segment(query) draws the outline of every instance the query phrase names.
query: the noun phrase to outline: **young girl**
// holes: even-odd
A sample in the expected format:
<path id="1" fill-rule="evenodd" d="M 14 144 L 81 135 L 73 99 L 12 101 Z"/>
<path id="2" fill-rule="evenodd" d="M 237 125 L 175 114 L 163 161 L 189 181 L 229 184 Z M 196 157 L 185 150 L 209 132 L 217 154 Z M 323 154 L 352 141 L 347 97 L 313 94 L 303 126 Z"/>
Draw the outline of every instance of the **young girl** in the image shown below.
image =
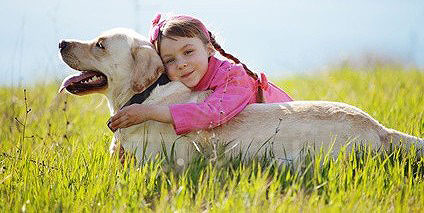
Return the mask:
<path id="1" fill-rule="evenodd" d="M 228 121 L 244 109 L 248 104 L 257 103 L 287 102 L 292 100 L 285 92 L 267 81 L 262 72 L 260 79 L 235 57 L 225 52 L 216 41 L 214 37 L 198 19 L 188 16 L 174 16 L 161 21 L 162 16 L 158 15 L 152 22 L 152 27 L 150 31 L 150 40 L 155 46 L 165 66 L 169 78 L 174 81 L 180 81 L 194 91 L 212 90 L 213 92 L 202 103 L 196 103 L 160 105 L 134 104 L 123 108 L 112 117 L 110 125 L 111 129 L 125 128 L 149 120 L 154 120 L 173 124 L 176 134 L 182 134 L 202 129 L 210 129 L 218 126 Z M 233 62 L 220 60 L 214 57 L 215 51 Z"/>

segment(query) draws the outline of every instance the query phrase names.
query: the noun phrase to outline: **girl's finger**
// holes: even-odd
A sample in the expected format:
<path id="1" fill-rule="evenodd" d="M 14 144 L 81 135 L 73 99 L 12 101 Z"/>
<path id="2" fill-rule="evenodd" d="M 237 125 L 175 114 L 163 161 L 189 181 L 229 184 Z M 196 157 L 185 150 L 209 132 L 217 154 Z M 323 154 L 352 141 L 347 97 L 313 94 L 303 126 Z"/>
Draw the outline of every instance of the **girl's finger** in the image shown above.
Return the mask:
<path id="1" fill-rule="evenodd" d="M 117 131 L 115 130 L 117 129 L 112 128 L 111 122 L 111 118 L 109 118 L 106 124 L 109 129 L 113 132 Z"/>
<path id="2" fill-rule="evenodd" d="M 111 127 L 114 129 L 122 128 L 122 126 L 126 121 L 127 119 L 128 121 L 128 116 L 124 115 L 117 118 L 117 119 L 111 122 Z"/>
<path id="3" fill-rule="evenodd" d="M 122 110 L 119 110 L 116 114 L 111 117 L 111 122 L 114 122 L 115 121 L 124 115 L 124 114 Z"/>
<path id="4" fill-rule="evenodd" d="M 120 128 L 126 128 L 131 126 L 132 125 L 128 120 L 123 122 L 122 122 L 120 126 Z"/>

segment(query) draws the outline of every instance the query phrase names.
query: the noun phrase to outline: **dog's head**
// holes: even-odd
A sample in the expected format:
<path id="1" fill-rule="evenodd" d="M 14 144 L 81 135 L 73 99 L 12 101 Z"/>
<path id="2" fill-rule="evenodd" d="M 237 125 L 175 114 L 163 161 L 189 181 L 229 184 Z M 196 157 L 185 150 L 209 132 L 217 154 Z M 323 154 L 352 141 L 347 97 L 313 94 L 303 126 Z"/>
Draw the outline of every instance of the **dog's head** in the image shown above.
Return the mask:
<path id="1" fill-rule="evenodd" d="M 77 95 L 83 95 L 93 93 L 102 93 L 106 94 L 108 90 L 112 89 L 125 90 L 126 87 L 136 93 L 142 92 L 156 80 L 164 72 L 164 68 L 161 59 L 154 49 L 152 44 L 145 38 L 132 30 L 121 28 L 117 28 L 105 32 L 96 38 L 88 41 L 70 40 L 64 40 L 59 43 L 60 54 L 64 62 L 72 68 L 81 72 L 76 75 L 68 76 L 63 82 L 60 91 L 64 90 Z"/>

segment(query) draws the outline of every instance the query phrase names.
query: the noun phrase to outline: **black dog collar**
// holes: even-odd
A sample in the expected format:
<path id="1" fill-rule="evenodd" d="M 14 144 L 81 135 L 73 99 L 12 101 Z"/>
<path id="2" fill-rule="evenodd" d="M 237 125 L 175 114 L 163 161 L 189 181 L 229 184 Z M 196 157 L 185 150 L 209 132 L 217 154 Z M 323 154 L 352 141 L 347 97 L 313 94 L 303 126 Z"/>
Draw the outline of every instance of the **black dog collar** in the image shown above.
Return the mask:
<path id="1" fill-rule="evenodd" d="M 119 109 L 121 109 L 127 106 L 134 104 L 140 104 L 144 102 L 150 95 L 154 88 L 159 85 L 159 86 L 162 85 L 166 84 L 170 82 L 170 80 L 166 74 L 162 74 L 157 81 L 156 81 L 150 86 L 147 89 L 140 93 L 136 94 L 127 102 Z"/>

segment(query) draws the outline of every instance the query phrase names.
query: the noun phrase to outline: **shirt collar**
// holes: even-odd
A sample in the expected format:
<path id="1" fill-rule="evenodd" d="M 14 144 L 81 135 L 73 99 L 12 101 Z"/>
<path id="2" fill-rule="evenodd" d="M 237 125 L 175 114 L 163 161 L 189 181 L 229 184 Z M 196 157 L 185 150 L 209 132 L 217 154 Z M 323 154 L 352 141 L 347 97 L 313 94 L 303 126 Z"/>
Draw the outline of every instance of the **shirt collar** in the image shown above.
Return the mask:
<path id="1" fill-rule="evenodd" d="M 202 78 L 197 85 L 192 88 L 193 91 L 202 91 L 208 89 L 210 85 L 213 78 L 214 78 L 216 73 L 218 69 L 217 69 L 222 63 L 223 62 L 213 56 L 211 56 L 208 63 L 208 69 L 204 76 Z"/>

